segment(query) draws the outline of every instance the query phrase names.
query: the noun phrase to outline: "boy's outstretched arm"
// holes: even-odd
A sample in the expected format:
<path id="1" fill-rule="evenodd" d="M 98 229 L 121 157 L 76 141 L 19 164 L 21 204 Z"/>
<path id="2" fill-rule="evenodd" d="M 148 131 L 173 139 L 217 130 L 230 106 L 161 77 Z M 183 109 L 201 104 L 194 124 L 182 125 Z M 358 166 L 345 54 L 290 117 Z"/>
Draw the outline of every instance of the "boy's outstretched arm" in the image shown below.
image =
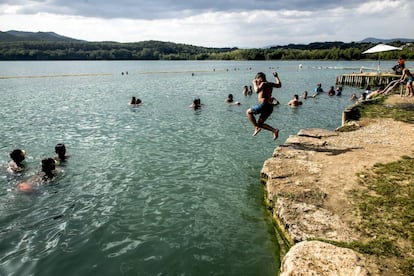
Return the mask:
<path id="1" fill-rule="evenodd" d="M 277 72 L 274 72 L 272 73 L 275 78 L 275 82 L 273 86 L 277 88 L 279 88 L 283 85 L 282 84 L 280 80 Z"/>

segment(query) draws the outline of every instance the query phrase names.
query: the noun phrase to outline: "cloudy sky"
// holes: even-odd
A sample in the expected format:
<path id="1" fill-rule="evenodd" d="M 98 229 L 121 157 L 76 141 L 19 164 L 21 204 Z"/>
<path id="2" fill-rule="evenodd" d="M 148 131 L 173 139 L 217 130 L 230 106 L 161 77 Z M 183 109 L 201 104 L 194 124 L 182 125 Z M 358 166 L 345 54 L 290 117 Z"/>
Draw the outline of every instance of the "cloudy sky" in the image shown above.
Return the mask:
<path id="1" fill-rule="evenodd" d="M 414 0 L 408 0 L 148 0 L 144 1 L 140 0 L 0 0 L 0 31 L 16 30 L 23 31 L 49 31 L 74 38 L 90 41 L 104 41 L 135 42 L 147 40 L 157 40 L 211 47 L 236 47 L 243 48 L 268 46 L 329 41 L 341 41 L 346 42 L 359 41 L 367 37 L 387 38 L 414 38 Z"/>

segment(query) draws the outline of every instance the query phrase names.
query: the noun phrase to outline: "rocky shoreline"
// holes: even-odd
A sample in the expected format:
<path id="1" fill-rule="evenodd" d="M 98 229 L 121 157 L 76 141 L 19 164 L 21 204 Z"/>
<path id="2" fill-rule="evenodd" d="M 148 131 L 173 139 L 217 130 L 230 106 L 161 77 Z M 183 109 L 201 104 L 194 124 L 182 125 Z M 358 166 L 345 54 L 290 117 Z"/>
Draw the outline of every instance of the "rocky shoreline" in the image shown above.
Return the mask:
<path id="1" fill-rule="evenodd" d="M 380 275 L 384 273 L 378 264 L 378 259 L 348 249 L 333 245 L 337 242 L 347 242 L 360 241 L 364 239 L 354 226 L 358 223 L 358 217 L 354 209 L 350 191 L 361 188 L 358 184 L 358 175 L 378 163 L 386 163 L 395 161 L 405 154 L 413 153 L 414 145 L 412 138 L 414 134 L 413 125 L 385 118 L 354 121 L 350 131 L 330 131 L 322 129 L 305 129 L 287 139 L 285 143 L 275 149 L 272 157 L 265 161 L 261 173 L 261 178 L 265 185 L 265 199 L 277 227 L 289 249 L 283 258 L 279 275 Z"/>

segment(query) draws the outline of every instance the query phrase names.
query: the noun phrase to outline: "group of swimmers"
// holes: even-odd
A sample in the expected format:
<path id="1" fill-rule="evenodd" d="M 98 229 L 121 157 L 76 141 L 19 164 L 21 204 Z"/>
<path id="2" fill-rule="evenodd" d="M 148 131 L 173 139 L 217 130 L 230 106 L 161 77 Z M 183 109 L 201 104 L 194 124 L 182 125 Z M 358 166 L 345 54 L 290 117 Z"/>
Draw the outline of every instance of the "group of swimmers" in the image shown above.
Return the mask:
<path id="1" fill-rule="evenodd" d="M 242 94 L 245 96 L 251 96 L 253 92 L 252 86 L 249 86 L 245 85 L 243 89 Z"/>
<path id="2" fill-rule="evenodd" d="M 324 92 L 321 82 L 320 84 L 319 82 L 314 90 L 314 94 L 310 96 L 308 95 L 308 91 L 305 90 L 301 98 L 305 100 L 308 98 L 314 98 Z M 342 96 L 342 94 L 343 90 L 341 86 L 339 86 L 335 89 L 332 85 L 327 93 L 328 96 Z M 299 100 L 299 95 L 295 94 L 292 99 L 288 102 L 288 105 L 293 106 L 298 106 L 303 104 L 303 102 Z"/>
<path id="3" fill-rule="evenodd" d="M 56 175 L 56 167 L 60 164 L 66 161 L 67 157 L 65 144 L 60 143 L 55 146 L 55 151 L 56 155 L 53 159 L 52 157 L 41 159 L 41 170 L 37 173 L 28 179 L 17 184 L 17 190 L 21 192 L 28 193 L 34 192 L 37 187 L 47 182 L 52 180 Z M 26 154 L 25 150 L 19 149 L 14 149 L 10 154 L 11 161 L 8 163 L 7 172 L 14 174 L 19 174 L 23 173 L 27 169 L 24 163 Z"/>
<path id="4" fill-rule="evenodd" d="M 315 89 L 314 90 L 314 94 L 310 96 L 308 96 L 308 92 L 306 91 L 305 90 L 302 97 L 305 99 L 306 99 L 309 97 L 315 98 L 316 97 L 325 91 L 323 89 L 321 83 L 317 83 L 317 85 Z M 335 89 L 334 86 L 331 86 L 327 93 L 328 96 L 342 96 L 342 87 L 340 86 L 337 87 L 335 91 Z"/>
<path id="5" fill-rule="evenodd" d="M 308 98 L 315 98 L 319 95 L 324 92 L 321 82 L 320 84 L 319 82 L 314 90 L 314 94 L 310 96 L 308 95 L 308 91 L 305 90 L 301 98 L 305 100 Z M 338 86 L 335 91 L 334 85 L 333 87 L 332 85 L 327 93 L 328 96 L 342 96 L 342 94 L 343 90 L 341 86 Z M 295 94 L 292 99 L 288 102 L 288 105 L 293 107 L 302 105 L 304 103 L 303 102 L 299 100 L 299 95 Z"/>

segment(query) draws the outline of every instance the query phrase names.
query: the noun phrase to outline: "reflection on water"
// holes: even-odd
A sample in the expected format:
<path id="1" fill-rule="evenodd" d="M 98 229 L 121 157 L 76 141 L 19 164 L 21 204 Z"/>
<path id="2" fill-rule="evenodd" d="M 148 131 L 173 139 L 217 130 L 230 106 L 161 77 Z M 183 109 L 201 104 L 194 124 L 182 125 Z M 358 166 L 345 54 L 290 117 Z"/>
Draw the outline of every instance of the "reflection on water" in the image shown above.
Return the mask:
<path id="1" fill-rule="evenodd" d="M 325 89 L 334 84 L 336 75 L 360 67 L 360 63 L 320 62 L 301 62 L 302 70 L 297 69 L 299 62 L 128 62 L 4 62 L 0 68 L 0 76 L 55 76 L 36 78 L 0 78 L 1 107 L 0 112 L 1 163 L 0 188 L 0 275 L 7 275 L 241 275 L 274 275 L 279 265 L 277 244 L 269 217 L 262 203 L 263 191 L 258 176 L 264 160 L 270 157 L 275 147 L 302 128 L 311 127 L 336 128 L 340 123 L 342 110 L 349 105 L 348 97 L 359 90 L 345 87 L 343 97 L 330 98 L 325 95 L 305 101 L 300 108 L 292 109 L 286 105 L 293 94 L 301 94 L 305 90 L 312 91 L 315 84 L 320 81 Z M 274 143 L 270 132 L 263 131 L 256 137 L 252 137 L 253 128 L 245 116 L 245 111 L 257 98 L 241 96 L 243 85 L 250 85 L 256 71 L 265 71 L 270 77 L 271 67 L 278 71 L 284 86 L 273 93 L 280 102 L 267 122 L 281 130 L 279 139 Z M 64 142 L 70 157 L 54 182 L 33 195 L 18 194 L 14 189 L 18 182 L 38 172 L 42 158 L 54 155 L 54 145 Z M 14 148 L 25 148 L 28 169 L 21 177 L 6 174 L 8 154 Z M 132 95 L 141 98 L 144 105 L 130 109 L 127 104 Z M 227 106 L 223 100 L 231 93 L 242 106 Z M 204 107 L 195 111 L 189 107 L 194 98 L 201 98 Z"/>

